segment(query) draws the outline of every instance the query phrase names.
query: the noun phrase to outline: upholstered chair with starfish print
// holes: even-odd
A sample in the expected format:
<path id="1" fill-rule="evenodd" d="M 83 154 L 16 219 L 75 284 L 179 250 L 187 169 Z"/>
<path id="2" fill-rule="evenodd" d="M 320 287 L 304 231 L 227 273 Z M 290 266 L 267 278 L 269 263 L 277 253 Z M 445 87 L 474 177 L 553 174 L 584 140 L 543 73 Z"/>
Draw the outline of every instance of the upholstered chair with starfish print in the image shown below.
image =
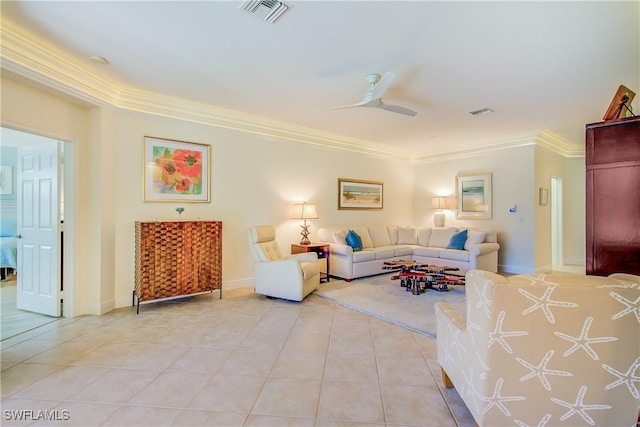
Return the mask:
<path id="1" fill-rule="evenodd" d="M 438 361 L 442 367 L 444 386 L 456 388 L 479 426 L 635 426 L 640 404 L 640 277 L 626 274 L 602 277 L 563 273 L 542 275 L 521 275 L 508 278 L 481 270 L 470 270 L 466 276 L 466 313 L 459 313 L 445 303 L 436 303 Z"/>

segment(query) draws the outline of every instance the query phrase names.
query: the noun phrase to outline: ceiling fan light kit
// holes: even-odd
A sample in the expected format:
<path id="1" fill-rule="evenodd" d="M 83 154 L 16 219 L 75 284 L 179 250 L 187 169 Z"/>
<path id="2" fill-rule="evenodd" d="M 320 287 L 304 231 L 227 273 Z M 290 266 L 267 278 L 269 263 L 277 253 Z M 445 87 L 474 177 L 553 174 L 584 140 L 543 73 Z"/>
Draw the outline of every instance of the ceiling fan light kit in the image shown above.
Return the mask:
<path id="1" fill-rule="evenodd" d="M 388 72 L 383 75 L 373 73 L 368 75 L 365 77 L 370 86 L 369 91 L 366 93 L 361 101 L 355 104 L 331 108 L 325 110 L 331 110 L 358 107 L 367 107 L 380 108 L 389 111 L 409 116 L 414 116 L 418 113 L 402 106 L 387 104 L 382 101 L 382 97 L 395 77 L 395 73 L 391 72 Z"/>

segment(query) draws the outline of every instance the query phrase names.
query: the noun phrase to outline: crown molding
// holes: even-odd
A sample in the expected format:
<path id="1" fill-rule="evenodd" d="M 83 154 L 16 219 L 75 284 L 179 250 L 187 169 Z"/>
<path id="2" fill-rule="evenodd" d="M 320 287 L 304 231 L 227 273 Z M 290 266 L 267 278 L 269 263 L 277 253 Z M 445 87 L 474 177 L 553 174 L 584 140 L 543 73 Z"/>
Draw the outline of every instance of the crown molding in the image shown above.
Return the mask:
<path id="1" fill-rule="evenodd" d="M 568 143 L 547 131 L 542 131 L 537 135 L 465 148 L 450 152 L 421 156 L 414 156 L 406 152 L 390 150 L 388 146 L 379 145 L 362 139 L 353 138 L 257 116 L 137 89 L 104 79 L 90 72 L 78 60 L 47 41 L 26 32 L 4 17 L 0 29 L 0 64 L 2 68 L 93 105 L 111 105 L 121 109 L 258 135 L 372 156 L 421 163 L 468 157 L 491 151 L 536 144 L 566 157 L 584 157 L 584 147 Z"/>
<path id="2" fill-rule="evenodd" d="M 2 68 L 13 72 L 19 75 L 90 103 L 99 105 L 104 103 L 113 104 L 119 95 L 117 86 L 82 69 L 76 61 L 53 45 L 35 36 L 26 34 L 3 17 L 0 36 L 0 56 Z"/>
<path id="3" fill-rule="evenodd" d="M 108 104 L 122 109 L 269 137 L 304 143 L 379 157 L 411 160 L 409 155 L 365 140 L 350 138 L 339 135 L 247 114 L 136 89 L 108 81 L 92 73 L 80 65 L 78 61 L 48 42 L 24 31 L 7 19 L 3 18 L 0 36 L 0 63 L 2 68 L 94 105 Z"/>
<path id="4" fill-rule="evenodd" d="M 536 144 L 553 152 L 567 158 L 584 157 L 585 155 L 585 149 L 584 145 L 578 144 L 572 144 L 546 130 L 542 130 L 536 137 Z"/>
<path id="5" fill-rule="evenodd" d="M 494 151 L 526 146 L 535 145 L 536 143 L 536 135 L 532 135 L 510 140 L 496 142 L 480 145 L 476 145 L 449 152 L 439 153 L 431 155 L 414 157 L 412 160 L 416 163 L 427 163 L 446 160 L 452 160 L 472 157 L 489 152 Z"/>
<path id="6" fill-rule="evenodd" d="M 266 118 L 242 113 L 205 104 L 188 101 L 178 98 L 126 88 L 122 90 L 115 105 L 123 109 L 212 126 L 257 135 L 304 143 L 379 157 L 387 158 L 391 157 L 403 160 L 410 160 L 410 155 L 400 152 L 390 152 L 387 147 L 373 144 L 367 141 L 343 136 Z"/>

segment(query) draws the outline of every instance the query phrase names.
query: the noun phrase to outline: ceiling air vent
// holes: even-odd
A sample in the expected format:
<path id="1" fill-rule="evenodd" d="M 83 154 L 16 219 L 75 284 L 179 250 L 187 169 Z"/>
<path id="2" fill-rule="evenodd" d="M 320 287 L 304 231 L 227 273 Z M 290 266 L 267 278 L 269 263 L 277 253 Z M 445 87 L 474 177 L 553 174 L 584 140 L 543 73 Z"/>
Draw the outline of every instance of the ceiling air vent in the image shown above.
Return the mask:
<path id="1" fill-rule="evenodd" d="M 469 114 L 476 116 L 484 115 L 493 113 L 494 112 L 492 109 L 488 108 L 481 108 L 483 109 L 473 110 L 475 111 L 470 111 Z"/>
<path id="2" fill-rule="evenodd" d="M 292 6 L 286 4 L 280 1 L 274 0 L 247 0 L 242 4 L 241 8 L 247 11 L 255 16 L 272 24 L 276 23 Z"/>

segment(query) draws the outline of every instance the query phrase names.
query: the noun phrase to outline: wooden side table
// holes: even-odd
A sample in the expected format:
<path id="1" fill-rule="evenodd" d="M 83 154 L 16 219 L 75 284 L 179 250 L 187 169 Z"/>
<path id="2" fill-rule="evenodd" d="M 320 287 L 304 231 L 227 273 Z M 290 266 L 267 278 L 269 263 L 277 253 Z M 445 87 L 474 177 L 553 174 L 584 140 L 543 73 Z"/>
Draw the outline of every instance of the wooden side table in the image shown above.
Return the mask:
<path id="1" fill-rule="evenodd" d="M 320 271 L 320 281 L 330 282 L 330 245 L 322 243 L 312 243 L 308 245 L 296 244 L 291 244 L 291 254 L 303 253 L 310 252 L 315 252 L 319 259 L 326 259 L 326 273 Z"/>

